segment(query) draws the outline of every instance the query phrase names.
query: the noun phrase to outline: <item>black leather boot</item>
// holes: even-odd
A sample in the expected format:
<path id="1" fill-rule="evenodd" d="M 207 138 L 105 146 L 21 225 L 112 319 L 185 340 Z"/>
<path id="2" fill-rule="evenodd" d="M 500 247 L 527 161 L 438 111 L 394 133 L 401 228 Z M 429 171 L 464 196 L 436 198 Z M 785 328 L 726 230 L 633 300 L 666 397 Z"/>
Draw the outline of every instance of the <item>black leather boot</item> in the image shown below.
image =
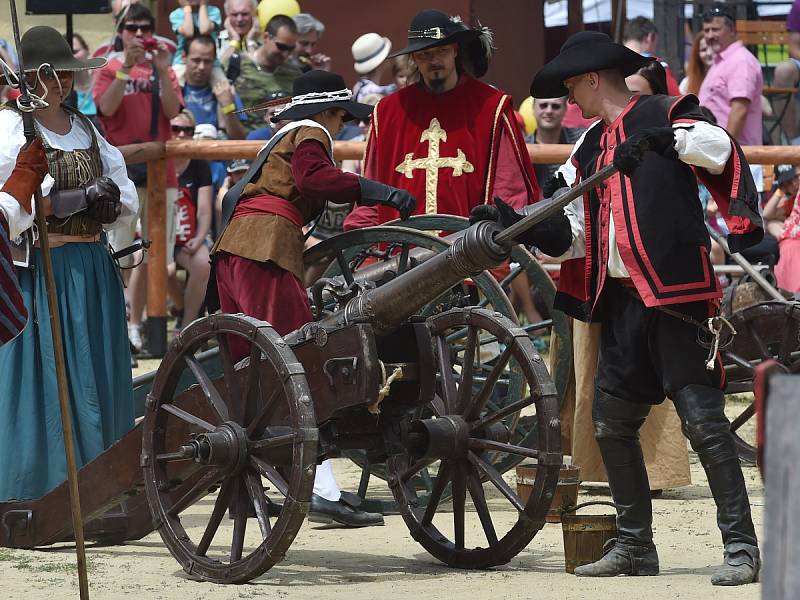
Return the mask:
<path id="1" fill-rule="evenodd" d="M 652 508 L 649 485 L 638 433 L 650 407 L 645 405 L 621 401 L 598 392 L 593 405 L 593 419 L 596 437 L 607 473 L 609 485 L 617 511 L 617 522 L 618 536 L 612 545 L 608 546 L 602 558 L 594 563 L 576 568 L 575 574 L 581 576 L 656 575 L 659 570 L 658 556 L 653 542 L 652 529 Z"/>
<path id="2" fill-rule="evenodd" d="M 657 553 L 653 544 L 643 546 L 618 543 L 618 539 L 612 539 L 607 542 L 601 558 L 596 562 L 581 566 L 575 568 L 574 574 L 578 576 L 599 577 L 610 577 L 619 575 L 652 576 L 659 574 L 659 562 Z"/>
<path id="3" fill-rule="evenodd" d="M 720 390 L 705 386 L 691 385 L 683 388 L 674 394 L 673 400 L 682 423 L 682 428 L 692 447 L 698 455 L 706 473 L 711 491 L 717 507 L 717 520 L 725 548 L 724 563 L 711 578 L 714 585 L 739 585 L 757 581 L 760 565 L 760 557 L 745 483 L 728 419 L 724 415 L 724 393 Z"/>

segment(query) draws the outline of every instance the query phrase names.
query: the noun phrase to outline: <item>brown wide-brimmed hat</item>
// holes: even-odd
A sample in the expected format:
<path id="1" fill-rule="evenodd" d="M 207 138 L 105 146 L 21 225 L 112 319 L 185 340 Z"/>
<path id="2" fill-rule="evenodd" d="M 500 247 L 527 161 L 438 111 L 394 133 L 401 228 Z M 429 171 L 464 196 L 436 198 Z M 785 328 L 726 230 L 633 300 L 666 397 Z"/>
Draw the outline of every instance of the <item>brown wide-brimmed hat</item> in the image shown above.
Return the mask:
<path id="1" fill-rule="evenodd" d="M 107 59 L 100 57 L 82 60 L 75 57 L 69 44 L 63 35 L 53 28 L 48 26 L 35 26 L 25 32 L 20 41 L 20 47 L 23 63 L 23 70 L 27 73 L 36 72 L 43 65 L 48 65 L 56 71 L 80 71 L 100 68 L 106 65 Z M 4 75 L 0 75 L 0 83 L 5 83 L 6 79 Z"/>

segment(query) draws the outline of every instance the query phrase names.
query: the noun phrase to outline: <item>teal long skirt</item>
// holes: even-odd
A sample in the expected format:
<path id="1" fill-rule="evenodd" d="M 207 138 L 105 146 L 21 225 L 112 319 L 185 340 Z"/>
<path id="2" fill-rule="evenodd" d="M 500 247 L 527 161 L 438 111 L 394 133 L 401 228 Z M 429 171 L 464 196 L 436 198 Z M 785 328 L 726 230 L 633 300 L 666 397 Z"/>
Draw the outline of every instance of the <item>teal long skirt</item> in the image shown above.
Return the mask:
<path id="1" fill-rule="evenodd" d="M 130 356 L 123 291 L 112 260 L 101 243 L 70 243 L 51 250 L 63 336 L 77 464 L 82 466 L 100 454 L 133 427 L 134 413 Z M 51 330 L 41 253 L 37 248 L 34 269 L 19 269 L 18 273 L 29 320 L 22 334 L 0 349 L 0 501 L 14 499 L 34 499 L 42 496 L 64 481 L 67 475 Z"/>

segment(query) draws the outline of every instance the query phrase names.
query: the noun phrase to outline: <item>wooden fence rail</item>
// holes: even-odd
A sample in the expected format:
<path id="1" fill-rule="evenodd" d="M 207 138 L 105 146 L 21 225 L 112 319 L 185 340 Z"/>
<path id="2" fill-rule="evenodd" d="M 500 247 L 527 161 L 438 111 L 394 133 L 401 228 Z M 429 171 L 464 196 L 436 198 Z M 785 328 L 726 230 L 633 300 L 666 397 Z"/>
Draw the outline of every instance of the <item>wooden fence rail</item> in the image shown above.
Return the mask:
<path id="1" fill-rule="evenodd" d="M 167 280 L 165 219 L 166 215 L 166 160 L 178 158 L 193 158 L 211 160 L 253 159 L 265 143 L 258 141 L 222 141 L 204 140 L 152 142 L 122 146 L 120 150 L 128 164 L 148 163 L 148 200 L 147 237 L 151 242 L 148 261 L 147 313 L 151 328 L 148 332 L 151 354 L 162 357 L 166 350 Z M 750 164 L 774 165 L 781 164 L 800 165 L 800 146 L 750 146 L 743 149 Z M 563 144 L 553 145 L 527 145 L 531 162 L 539 164 L 563 163 L 569 156 L 572 146 Z M 338 141 L 334 143 L 334 157 L 338 160 L 352 159 L 357 160 L 363 157 L 366 142 Z"/>

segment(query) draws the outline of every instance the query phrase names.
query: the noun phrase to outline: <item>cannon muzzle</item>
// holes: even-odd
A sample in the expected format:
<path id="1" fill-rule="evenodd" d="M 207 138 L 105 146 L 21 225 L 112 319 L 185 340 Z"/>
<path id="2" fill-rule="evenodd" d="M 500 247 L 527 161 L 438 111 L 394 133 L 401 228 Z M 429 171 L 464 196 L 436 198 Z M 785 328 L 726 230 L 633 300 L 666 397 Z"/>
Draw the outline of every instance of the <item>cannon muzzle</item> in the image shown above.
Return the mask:
<path id="1" fill-rule="evenodd" d="M 507 243 L 496 243 L 495 236 L 502 230 L 495 222 L 483 221 L 466 230 L 444 251 L 380 287 L 365 292 L 348 302 L 343 311 L 328 318 L 323 323 L 340 324 L 363 321 L 370 322 L 376 333 L 383 335 L 394 331 L 427 303 L 437 298 L 451 287 L 490 268 L 498 266 L 510 255 L 511 245 Z"/>

